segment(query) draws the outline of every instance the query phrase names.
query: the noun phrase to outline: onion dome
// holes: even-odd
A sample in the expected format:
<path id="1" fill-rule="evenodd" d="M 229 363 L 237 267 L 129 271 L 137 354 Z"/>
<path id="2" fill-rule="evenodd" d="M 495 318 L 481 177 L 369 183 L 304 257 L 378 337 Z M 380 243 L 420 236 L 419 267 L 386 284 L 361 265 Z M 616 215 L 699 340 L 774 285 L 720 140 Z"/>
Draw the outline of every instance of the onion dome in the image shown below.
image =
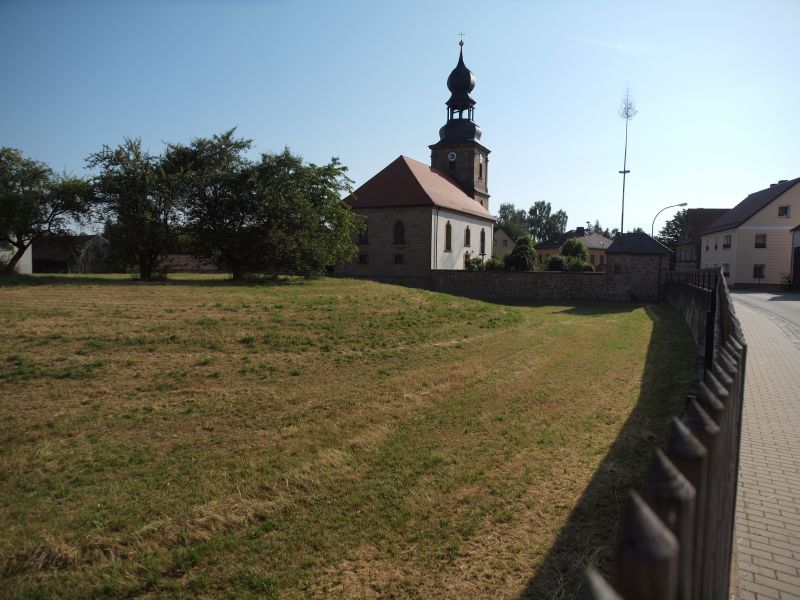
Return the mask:
<path id="1" fill-rule="evenodd" d="M 459 58 L 457 65 L 450 74 L 447 80 L 447 86 L 452 95 L 446 104 L 449 108 L 462 109 L 474 106 L 475 102 L 468 94 L 474 89 L 476 81 L 474 74 L 465 66 L 463 59 L 463 40 L 458 43 L 461 46 Z"/>

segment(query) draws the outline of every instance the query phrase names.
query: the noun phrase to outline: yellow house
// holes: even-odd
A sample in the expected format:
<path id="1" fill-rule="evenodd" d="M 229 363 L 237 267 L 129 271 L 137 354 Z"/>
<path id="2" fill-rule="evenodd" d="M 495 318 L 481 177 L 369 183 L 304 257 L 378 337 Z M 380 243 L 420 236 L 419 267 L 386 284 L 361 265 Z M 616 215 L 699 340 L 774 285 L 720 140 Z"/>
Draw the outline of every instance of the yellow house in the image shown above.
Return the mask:
<path id="1" fill-rule="evenodd" d="M 792 252 L 792 231 L 800 221 L 800 177 L 792 180 L 783 180 L 750 195 L 703 231 L 701 242 L 701 268 L 721 267 L 729 286 L 754 287 L 762 285 L 773 286 L 787 283 L 790 277 Z"/>

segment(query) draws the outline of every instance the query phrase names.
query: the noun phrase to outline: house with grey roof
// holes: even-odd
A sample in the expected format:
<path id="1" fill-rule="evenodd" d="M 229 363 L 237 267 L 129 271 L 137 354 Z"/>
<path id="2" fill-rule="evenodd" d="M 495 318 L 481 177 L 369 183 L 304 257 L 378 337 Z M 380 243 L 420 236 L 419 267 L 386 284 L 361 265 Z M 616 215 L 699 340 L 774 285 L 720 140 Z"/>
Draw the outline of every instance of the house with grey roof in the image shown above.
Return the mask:
<path id="1" fill-rule="evenodd" d="M 791 280 L 793 248 L 792 231 L 800 221 L 800 177 L 790 180 L 783 180 L 751 194 L 705 229 L 702 234 L 701 245 L 701 268 L 721 267 L 729 286 L 741 287 L 780 286 Z"/>

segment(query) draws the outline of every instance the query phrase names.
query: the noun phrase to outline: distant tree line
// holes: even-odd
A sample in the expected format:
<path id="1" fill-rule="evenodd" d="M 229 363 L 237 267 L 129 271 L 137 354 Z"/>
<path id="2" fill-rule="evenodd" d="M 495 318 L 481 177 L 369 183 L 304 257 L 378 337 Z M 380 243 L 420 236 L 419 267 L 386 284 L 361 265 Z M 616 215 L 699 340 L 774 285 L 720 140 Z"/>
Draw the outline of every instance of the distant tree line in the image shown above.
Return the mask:
<path id="1" fill-rule="evenodd" d="M 225 264 L 237 279 L 254 272 L 279 271 L 313 276 L 352 258 L 356 251 L 351 235 L 362 227 L 361 221 L 342 200 L 352 189 L 345 167 L 335 158 L 321 166 L 309 163 L 286 149 L 279 153 L 264 153 L 255 161 L 244 155 L 252 146 L 252 140 L 235 137 L 235 129 L 211 137 L 194 139 L 190 144 L 168 144 L 161 155 L 152 155 L 142 148 L 141 139 L 126 139 L 116 147 L 105 146 L 87 158 L 87 167 L 96 170 L 96 176 L 87 179 L 55 174 L 45 164 L 23 157 L 19 150 L 0 148 L 0 243 L 15 250 L 4 270 L 10 273 L 31 242 L 41 235 L 66 232 L 69 224 L 101 219 L 110 243 L 112 259 L 125 266 L 135 266 L 144 280 L 154 277 L 161 258 L 168 253 L 187 252 L 199 257 L 214 258 Z"/>

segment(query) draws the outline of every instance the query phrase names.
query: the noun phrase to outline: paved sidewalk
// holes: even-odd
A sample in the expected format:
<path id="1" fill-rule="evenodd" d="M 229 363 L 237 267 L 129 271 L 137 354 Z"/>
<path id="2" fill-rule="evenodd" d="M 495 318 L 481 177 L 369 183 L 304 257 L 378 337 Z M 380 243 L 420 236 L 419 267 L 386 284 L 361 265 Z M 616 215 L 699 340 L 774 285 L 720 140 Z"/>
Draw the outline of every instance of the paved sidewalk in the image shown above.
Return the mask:
<path id="1" fill-rule="evenodd" d="M 736 523 L 736 559 L 740 581 L 740 599 L 800 599 L 800 349 L 783 333 L 781 320 L 740 302 L 735 302 L 735 309 L 743 328 L 748 347 L 744 413 Z"/>

